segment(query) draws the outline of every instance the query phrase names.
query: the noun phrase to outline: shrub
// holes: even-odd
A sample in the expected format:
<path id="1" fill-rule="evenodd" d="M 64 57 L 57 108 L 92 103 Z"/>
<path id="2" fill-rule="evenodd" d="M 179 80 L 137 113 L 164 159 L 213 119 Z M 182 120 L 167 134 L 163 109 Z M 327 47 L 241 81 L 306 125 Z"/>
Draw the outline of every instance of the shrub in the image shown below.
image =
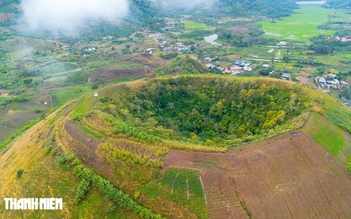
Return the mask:
<path id="1" fill-rule="evenodd" d="M 48 146 L 45 150 L 45 152 L 44 150 L 45 154 L 49 154 L 51 152 L 52 146 Z"/>
<path id="2" fill-rule="evenodd" d="M 17 177 L 16 175 L 17 179 L 21 178 L 22 174 L 23 176 L 24 170 L 22 169 L 18 169 L 17 172 Z"/>

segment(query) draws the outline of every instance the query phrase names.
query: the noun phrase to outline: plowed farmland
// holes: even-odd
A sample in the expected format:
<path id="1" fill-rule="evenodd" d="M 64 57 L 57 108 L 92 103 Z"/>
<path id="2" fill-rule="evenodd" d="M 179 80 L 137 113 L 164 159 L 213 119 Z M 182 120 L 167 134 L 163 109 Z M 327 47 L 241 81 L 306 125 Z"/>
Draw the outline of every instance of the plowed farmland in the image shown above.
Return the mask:
<path id="1" fill-rule="evenodd" d="M 351 218 L 351 201 L 350 197 L 351 189 L 351 179 L 345 170 L 343 163 L 314 141 L 308 136 L 302 132 L 298 132 L 269 140 L 256 144 L 246 145 L 226 154 L 178 151 L 174 150 L 170 152 L 165 162 L 165 168 L 175 167 L 199 169 L 203 183 L 209 210 L 210 218 L 266 218 Z"/>

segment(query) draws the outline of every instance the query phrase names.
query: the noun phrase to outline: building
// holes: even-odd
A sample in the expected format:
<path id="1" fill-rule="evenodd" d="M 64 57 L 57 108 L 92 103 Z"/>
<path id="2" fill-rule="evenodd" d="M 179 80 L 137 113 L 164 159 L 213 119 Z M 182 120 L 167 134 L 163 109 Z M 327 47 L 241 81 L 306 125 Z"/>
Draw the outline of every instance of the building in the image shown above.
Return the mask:
<path id="1" fill-rule="evenodd" d="M 290 80 L 291 76 L 289 73 L 283 73 L 282 78 L 285 80 Z"/>
<path id="2" fill-rule="evenodd" d="M 322 88 L 327 88 L 327 82 L 325 78 L 321 77 L 319 79 L 319 84 L 320 84 Z"/>
<path id="3" fill-rule="evenodd" d="M 340 81 L 341 85 L 346 86 L 350 85 L 345 81 L 341 81 L 341 83 Z"/>
<path id="4" fill-rule="evenodd" d="M 223 74 L 232 74 L 232 71 L 228 69 L 224 69 L 226 70 L 222 71 Z"/>
<path id="5" fill-rule="evenodd" d="M 243 61 L 235 61 L 234 64 L 241 67 L 246 67 L 250 65 L 251 63 L 247 61 L 241 62 Z"/>
<path id="6" fill-rule="evenodd" d="M 328 74 L 328 77 L 335 78 L 337 76 L 334 74 Z"/>
<path id="7" fill-rule="evenodd" d="M 206 67 L 209 68 L 213 68 L 214 66 L 215 65 L 208 63 L 210 64 L 206 64 Z"/>
<path id="8" fill-rule="evenodd" d="M 181 42 L 178 42 L 173 45 L 176 47 L 183 47 L 185 45 Z"/>
<path id="9" fill-rule="evenodd" d="M 157 48 L 148 48 L 144 51 L 146 51 L 146 53 L 152 54 L 152 52 Z"/>
<path id="10" fill-rule="evenodd" d="M 319 83 L 327 83 L 326 79 L 322 77 L 319 77 Z"/>
<path id="11" fill-rule="evenodd" d="M 280 46 L 286 46 L 287 44 L 287 42 L 283 41 L 281 41 L 275 45 Z"/>

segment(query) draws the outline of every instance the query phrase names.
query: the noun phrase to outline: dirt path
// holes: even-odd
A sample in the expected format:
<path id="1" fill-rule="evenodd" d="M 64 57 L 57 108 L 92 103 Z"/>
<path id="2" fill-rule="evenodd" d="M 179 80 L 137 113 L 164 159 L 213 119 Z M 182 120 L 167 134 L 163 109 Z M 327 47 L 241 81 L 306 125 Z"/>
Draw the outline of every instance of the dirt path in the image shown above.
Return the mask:
<path id="1" fill-rule="evenodd" d="M 293 135 L 289 134 L 263 142 L 259 145 L 252 144 L 224 154 L 178 151 L 171 151 L 165 162 L 165 168 L 178 167 L 199 169 L 203 182 L 208 204 L 210 218 L 248 218 L 247 211 L 255 218 L 351 218 L 351 201 L 350 197 L 351 191 L 351 179 L 345 170 L 344 165 L 339 159 L 329 154 L 326 159 L 327 151 L 308 136 L 300 132 Z M 205 163 L 211 163 L 211 167 L 206 167 Z"/>

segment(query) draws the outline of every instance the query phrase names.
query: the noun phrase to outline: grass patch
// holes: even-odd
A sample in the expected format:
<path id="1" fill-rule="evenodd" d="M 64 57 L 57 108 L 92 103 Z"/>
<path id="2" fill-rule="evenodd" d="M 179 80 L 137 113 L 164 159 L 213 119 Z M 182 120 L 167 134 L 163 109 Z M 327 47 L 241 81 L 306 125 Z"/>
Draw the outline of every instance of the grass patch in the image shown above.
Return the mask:
<path id="1" fill-rule="evenodd" d="M 338 155 L 340 151 L 344 148 L 345 144 L 345 140 L 343 136 L 343 131 L 342 129 L 338 127 L 328 123 L 322 116 L 316 113 L 311 113 L 312 124 L 314 124 L 307 128 L 307 131 L 315 141 L 321 145 L 334 155 Z"/>
<path id="2" fill-rule="evenodd" d="M 184 22 L 184 28 L 187 29 L 201 29 L 206 28 L 206 25 L 202 23 L 192 22 Z"/>
<path id="3" fill-rule="evenodd" d="M 160 196 L 180 204 L 181 205 L 188 208 L 190 212 L 194 213 L 200 218 L 208 218 L 208 211 L 201 182 L 200 180 L 198 171 L 197 170 L 170 168 L 166 173 L 163 178 L 152 181 L 145 185 L 141 187 L 141 191 L 149 197 L 155 199 Z"/>
<path id="4" fill-rule="evenodd" d="M 58 107 L 61 106 L 70 101 L 77 98 L 82 95 L 92 90 L 90 85 L 85 85 L 83 86 L 79 86 L 64 88 L 56 89 L 55 91 L 51 92 L 50 93 L 53 99 L 54 104 L 53 102 L 54 107 Z"/>
<path id="5" fill-rule="evenodd" d="M 279 68 L 282 69 L 283 68 L 285 63 L 276 62 L 275 63 L 274 62 L 275 68 Z"/>
<path id="6" fill-rule="evenodd" d="M 266 37 L 273 38 L 283 39 L 298 40 L 307 40 L 310 38 L 319 34 L 326 35 L 333 35 L 336 31 L 328 30 L 318 30 L 317 26 L 324 23 L 328 20 L 328 15 L 330 15 L 335 11 L 332 9 L 326 9 L 321 7 L 315 6 L 301 6 L 301 9 L 294 11 L 297 13 L 282 20 L 277 20 L 276 23 L 272 23 L 269 21 L 264 21 L 259 23 L 263 25 L 263 29 L 266 33 L 265 32 Z"/>
<path id="7" fill-rule="evenodd" d="M 101 142 L 105 142 L 106 139 L 104 137 L 97 133 L 93 131 L 79 123 L 77 123 L 78 128 L 85 132 L 86 133 L 96 138 Z"/>

